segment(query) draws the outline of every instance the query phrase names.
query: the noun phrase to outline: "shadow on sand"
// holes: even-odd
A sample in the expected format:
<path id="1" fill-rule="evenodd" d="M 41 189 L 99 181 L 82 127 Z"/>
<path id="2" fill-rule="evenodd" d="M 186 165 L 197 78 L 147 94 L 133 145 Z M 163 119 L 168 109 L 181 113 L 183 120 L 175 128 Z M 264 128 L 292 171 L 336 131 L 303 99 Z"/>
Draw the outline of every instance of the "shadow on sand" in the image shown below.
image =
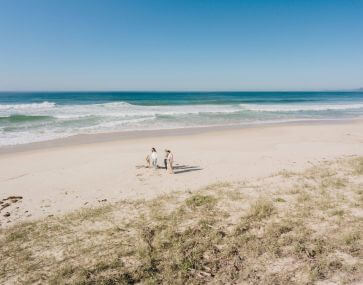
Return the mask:
<path id="1" fill-rule="evenodd" d="M 180 165 L 175 165 L 174 168 L 174 174 L 180 174 L 190 172 L 204 170 L 198 166 Z M 135 165 L 136 169 L 144 169 L 142 168 L 148 169 L 152 169 L 152 167 L 150 167 L 143 165 Z M 165 169 L 165 167 L 159 166 L 158 165 L 158 169 Z"/>
<path id="2" fill-rule="evenodd" d="M 174 174 L 179 174 L 195 171 L 199 171 L 203 169 L 198 166 L 181 165 L 175 165 L 174 168 Z"/>

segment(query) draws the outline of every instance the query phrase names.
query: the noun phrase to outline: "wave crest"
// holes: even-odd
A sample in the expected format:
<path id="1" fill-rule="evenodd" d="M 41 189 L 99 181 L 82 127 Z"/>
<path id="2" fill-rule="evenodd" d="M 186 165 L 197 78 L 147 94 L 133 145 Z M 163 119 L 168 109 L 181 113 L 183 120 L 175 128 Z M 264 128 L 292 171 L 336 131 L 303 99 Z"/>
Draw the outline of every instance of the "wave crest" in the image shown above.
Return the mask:
<path id="1" fill-rule="evenodd" d="M 52 102 L 45 101 L 41 103 L 37 103 L 19 104 L 8 104 L 0 105 L 0 111 L 15 111 L 34 110 L 40 110 L 40 109 L 44 110 L 53 108 L 56 104 L 53 102 Z"/>

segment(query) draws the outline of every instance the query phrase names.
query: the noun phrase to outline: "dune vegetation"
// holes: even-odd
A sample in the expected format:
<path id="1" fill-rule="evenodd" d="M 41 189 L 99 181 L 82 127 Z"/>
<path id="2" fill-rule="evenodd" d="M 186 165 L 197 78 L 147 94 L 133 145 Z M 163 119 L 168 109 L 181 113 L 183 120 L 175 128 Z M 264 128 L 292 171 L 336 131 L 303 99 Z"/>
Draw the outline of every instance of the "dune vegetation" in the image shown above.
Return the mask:
<path id="1" fill-rule="evenodd" d="M 271 176 L 252 181 L 224 182 L 211 185 L 197 191 L 177 192 L 151 200 L 124 201 L 95 208 L 86 208 L 61 216 L 56 216 L 37 221 L 23 223 L 0 230 L 0 284 L 19 284 L 161 284 L 203 284 L 207 283 L 262 284 L 363 284 L 362 243 L 363 219 L 363 157 L 346 157 L 335 161 L 327 161 L 300 172 L 283 171 Z"/>

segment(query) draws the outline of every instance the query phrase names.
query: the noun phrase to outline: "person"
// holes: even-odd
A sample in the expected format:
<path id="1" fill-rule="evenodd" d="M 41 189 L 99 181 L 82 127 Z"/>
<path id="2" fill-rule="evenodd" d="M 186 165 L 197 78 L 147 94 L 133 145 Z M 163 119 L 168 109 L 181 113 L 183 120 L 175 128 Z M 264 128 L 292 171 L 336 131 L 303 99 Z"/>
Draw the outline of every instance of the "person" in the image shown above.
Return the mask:
<path id="1" fill-rule="evenodd" d="M 167 164 L 169 169 L 169 173 L 172 174 L 174 173 L 173 166 L 174 159 L 173 155 L 170 150 L 167 150 L 168 155 L 167 156 Z"/>
<path id="2" fill-rule="evenodd" d="M 151 154 L 147 155 L 146 160 L 148 169 L 149 167 L 150 169 L 151 165 L 155 168 L 157 168 L 157 153 L 155 148 L 152 148 L 151 150 Z"/>
<path id="3" fill-rule="evenodd" d="M 150 159 L 150 155 L 148 155 L 146 156 L 147 168 L 150 168 L 151 163 Z"/>
<path id="4" fill-rule="evenodd" d="M 168 167 L 167 168 L 168 162 L 168 155 L 169 153 L 167 149 L 165 149 L 165 152 L 164 165 L 166 171 Z"/>
<path id="5" fill-rule="evenodd" d="M 152 148 L 150 158 L 149 158 L 151 161 L 151 163 L 154 169 L 157 169 L 157 153 L 155 148 Z"/>

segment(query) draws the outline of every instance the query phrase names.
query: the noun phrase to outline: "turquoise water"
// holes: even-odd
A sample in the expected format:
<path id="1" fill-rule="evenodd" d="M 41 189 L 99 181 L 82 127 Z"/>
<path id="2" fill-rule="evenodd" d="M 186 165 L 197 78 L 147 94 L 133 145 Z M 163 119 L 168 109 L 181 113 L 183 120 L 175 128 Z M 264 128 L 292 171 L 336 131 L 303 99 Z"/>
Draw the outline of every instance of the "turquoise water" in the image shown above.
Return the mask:
<path id="1" fill-rule="evenodd" d="M 31 92 L 23 93 L 1 92 L 0 97 L 0 146 L 29 143 L 86 133 L 92 133 L 135 130 L 167 129 L 206 126 L 243 125 L 309 120 L 351 119 L 363 116 L 363 92 Z"/>

